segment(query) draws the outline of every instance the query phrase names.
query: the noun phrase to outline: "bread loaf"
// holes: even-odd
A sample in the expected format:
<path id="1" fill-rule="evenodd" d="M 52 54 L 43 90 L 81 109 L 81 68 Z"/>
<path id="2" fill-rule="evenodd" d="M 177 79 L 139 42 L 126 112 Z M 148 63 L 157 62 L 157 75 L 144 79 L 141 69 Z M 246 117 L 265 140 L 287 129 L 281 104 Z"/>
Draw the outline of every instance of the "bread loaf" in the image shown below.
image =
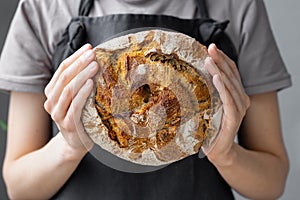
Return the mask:
<path id="1" fill-rule="evenodd" d="M 219 96 L 211 81 L 211 77 L 204 68 L 204 61 L 208 56 L 206 47 L 202 45 L 194 39 L 183 34 L 159 30 L 149 30 L 118 37 L 101 44 L 95 48 L 97 61 L 100 68 L 94 79 L 94 90 L 88 99 L 82 114 L 82 121 L 86 131 L 93 141 L 102 148 L 119 157 L 138 164 L 155 166 L 167 164 L 177 161 L 198 152 L 201 145 L 209 145 L 217 134 L 221 120 L 220 113 L 222 106 Z"/>

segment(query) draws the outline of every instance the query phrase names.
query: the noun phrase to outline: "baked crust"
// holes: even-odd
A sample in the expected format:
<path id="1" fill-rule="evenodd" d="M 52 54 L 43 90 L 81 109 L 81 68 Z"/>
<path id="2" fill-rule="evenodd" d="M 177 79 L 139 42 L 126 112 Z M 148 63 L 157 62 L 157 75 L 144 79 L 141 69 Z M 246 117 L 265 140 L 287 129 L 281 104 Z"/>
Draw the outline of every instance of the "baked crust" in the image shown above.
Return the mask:
<path id="1" fill-rule="evenodd" d="M 95 143 L 104 149 L 121 158 L 139 164 L 157 166 L 174 162 L 198 152 L 201 145 L 209 146 L 217 134 L 221 119 L 221 102 L 218 94 L 211 81 L 211 77 L 204 68 L 204 61 L 208 56 L 206 47 L 202 45 L 194 39 L 183 34 L 159 30 L 150 30 L 127 35 L 116 38 L 101 44 L 95 48 L 97 61 L 100 69 L 94 79 L 94 89 L 87 101 L 82 114 L 82 121 L 86 131 Z"/>

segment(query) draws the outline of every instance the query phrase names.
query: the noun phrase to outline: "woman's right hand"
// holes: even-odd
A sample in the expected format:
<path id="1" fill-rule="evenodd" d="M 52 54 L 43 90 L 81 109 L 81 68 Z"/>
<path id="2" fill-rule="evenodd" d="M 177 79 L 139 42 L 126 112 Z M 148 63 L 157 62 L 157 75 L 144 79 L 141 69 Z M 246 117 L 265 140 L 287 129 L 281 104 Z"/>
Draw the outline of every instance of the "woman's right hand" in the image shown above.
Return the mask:
<path id="1" fill-rule="evenodd" d="M 75 150 L 84 150 L 82 151 L 90 150 L 94 144 L 90 138 L 89 138 L 84 129 L 80 117 L 85 103 L 93 88 L 93 81 L 90 79 L 95 75 L 98 70 L 98 65 L 95 61 L 95 54 L 90 44 L 86 44 L 73 54 L 62 62 L 49 83 L 45 89 L 45 94 L 47 98 L 44 104 L 44 108 L 51 116 L 57 125 L 66 142 Z"/>

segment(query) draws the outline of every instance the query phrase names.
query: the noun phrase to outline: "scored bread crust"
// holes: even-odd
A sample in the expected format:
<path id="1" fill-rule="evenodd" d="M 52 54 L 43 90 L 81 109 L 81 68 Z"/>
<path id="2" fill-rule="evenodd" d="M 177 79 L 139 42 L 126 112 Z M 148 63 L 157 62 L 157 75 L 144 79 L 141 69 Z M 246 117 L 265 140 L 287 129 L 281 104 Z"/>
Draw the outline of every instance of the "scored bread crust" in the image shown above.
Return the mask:
<path id="1" fill-rule="evenodd" d="M 114 155 L 137 164 L 156 166 L 168 164 L 179 160 L 198 152 L 201 146 L 209 146 L 217 135 L 220 126 L 222 105 L 218 94 L 211 81 L 211 77 L 204 67 L 204 61 L 208 56 L 206 47 L 202 45 L 194 39 L 181 33 L 158 30 L 149 30 L 123 36 L 108 41 L 99 45 L 95 48 L 97 61 L 100 69 L 94 78 L 94 89 L 88 99 L 82 112 L 81 118 L 86 132 L 96 144 Z"/>

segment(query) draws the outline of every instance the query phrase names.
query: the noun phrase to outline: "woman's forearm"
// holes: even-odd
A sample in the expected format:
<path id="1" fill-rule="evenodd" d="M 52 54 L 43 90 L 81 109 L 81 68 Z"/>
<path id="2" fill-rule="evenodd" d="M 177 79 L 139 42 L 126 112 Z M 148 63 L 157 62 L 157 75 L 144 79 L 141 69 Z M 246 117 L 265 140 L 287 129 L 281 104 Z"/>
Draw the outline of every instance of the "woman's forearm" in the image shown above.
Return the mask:
<path id="1" fill-rule="evenodd" d="M 212 158 L 211 160 L 215 165 L 218 170 L 223 177 L 235 190 L 243 195 L 252 199 L 275 199 L 282 195 L 284 189 L 286 178 L 288 171 L 288 161 L 280 158 L 274 155 L 267 153 L 247 150 L 239 145 L 234 143 L 232 153 L 230 153 L 228 165 L 217 165 Z"/>
<path id="2" fill-rule="evenodd" d="M 17 159 L 7 163 L 4 167 L 3 171 L 9 195 L 11 199 L 48 199 L 52 196 L 59 190 L 72 174 L 87 151 L 76 151 L 71 148 L 64 139 L 60 132 L 59 134 L 50 140 L 45 146 L 40 149 L 25 155 Z"/>
<path id="3" fill-rule="evenodd" d="M 98 65 L 95 61 L 95 54 L 91 45 L 87 44 L 63 61 L 46 87 L 43 93 L 15 92 L 11 92 L 9 111 L 9 126 L 5 159 L 3 168 L 4 176 L 10 198 L 13 199 L 48 199 L 58 191 L 68 179 L 74 171 L 83 157 L 87 152 L 86 148 L 91 149 L 94 144 L 85 132 L 81 120 L 81 112 L 86 102 L 86 100 L 92 91 L 93 85 L 92 78 L 98 70 Z M 48 142 L 50 134 L 50 125 L 49 114 L 63 134 L 60 133 Z"/>

